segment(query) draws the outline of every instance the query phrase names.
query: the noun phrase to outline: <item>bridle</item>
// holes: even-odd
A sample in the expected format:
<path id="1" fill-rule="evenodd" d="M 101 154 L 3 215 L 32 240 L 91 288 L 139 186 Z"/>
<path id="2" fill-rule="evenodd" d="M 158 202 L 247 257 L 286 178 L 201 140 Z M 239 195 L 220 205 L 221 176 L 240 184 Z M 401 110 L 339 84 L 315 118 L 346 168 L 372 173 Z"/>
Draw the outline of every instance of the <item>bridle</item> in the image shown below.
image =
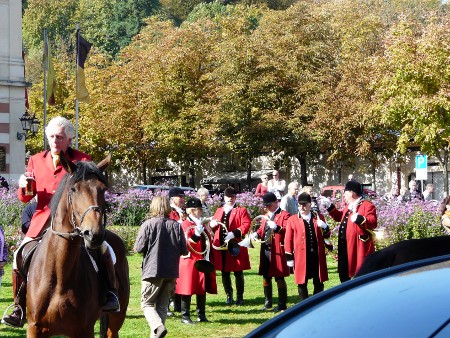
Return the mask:
<path id="1" fill-rule="evenodd" d="M 62 232 L 54 230 L 54 222 L 53 224 L 54 216 L 51 217 L 51 229 L 52 233 L 59 236 L 66 237 L 72 240 L 77 237 L 84 237 L 85 236 L 81 228 L 82 223 L 85 217 L 90 210 L 96 211 L 103 215 L 103 219 L 102 226 L 105 227 L 106 221 L 106 213 L 103 212 L 101 207 L 97 205 L 92 205 L 87 208 L 82 215 L 80 219 L 79 226 L 77 226 L 76 221 L 75 214 L 73 210 L 72 195 L 69 191 L 67 199 L 67 205 L 71 212 L 71 216 L 69 221 L 73 228 L 73 230 L 69 232 Z"/>

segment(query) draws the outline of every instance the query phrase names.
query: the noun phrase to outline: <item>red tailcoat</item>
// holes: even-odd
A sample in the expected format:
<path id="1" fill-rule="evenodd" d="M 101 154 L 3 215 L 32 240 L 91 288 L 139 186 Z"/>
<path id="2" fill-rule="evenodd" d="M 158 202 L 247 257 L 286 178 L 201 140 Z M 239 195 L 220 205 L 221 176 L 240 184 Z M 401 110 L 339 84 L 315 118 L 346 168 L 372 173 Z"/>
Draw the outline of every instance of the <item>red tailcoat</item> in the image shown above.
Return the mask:
<path id="1" fill-rule="evenodd" d="M 294 279 L 296 284 L 302 284 L 306 283 L 306 251 L 307 247 L 306 242 L 305 226 L 307 226 L 304 220 L 297 214 L 290 217 L 287 222 L 285 238 L 284 245 L 285 243 L 285 252 L 294 256 Z M 322 283 L 328 280 L 328 275 L 324 242 L 324 237 L 321 229 L 318 225 L 316 216 L 312 214 L 313 223 L 318 246 L 319 274 L 319 278 Z M 323 215 L 319 214 L 319 218 L 325 221 Z M 330 232 L 328 232 L 326 237 L 330 237 Z"/>
<path id="2" fill-rule="evenodd" d="M 204 252 L 204 247 L 202 244 L 204 241 L 204 237 L 202 234 L 200 240 L 196 243 L 191 239 L 195 234 L 195 228 L 187 229 L 196 224 L 188 218 L 182 222 L 182 226 L 185 233 L 188 251 L 187 256 L 181 256 L 179 264 L 179 277 L 176 283 L 176 294 L 187 295 L 203 295 L 207 292 L 213 294 L 217 294 L 216 274 L 215 271 L 209 274 L 208 273 L 208 278 L 205 278 L 205 274 L 197 270 L 194 265 L 196 261 L 204 258 L 204 256 L 197 253 Z M 211 250 L 209 259 L 211 260 L 214 253 Z M 207 234 L 209 242 L 211 243 L 211 238 Z"/>
<path id="3" fill-rule="evenodd" d="M 255 193 L 256 196 L 260 196 L 261 198 L 266 192 L 267 194 L 268 188 L 269 187 L 262 185 L 260 182 L 257 186 Z"/>
<path id="4" fill-rule="evenodd" d="M 270 263 L 268 275 L 270 277 L 284 277 L 290 275 L 289 269 L 287 265 L 284 247 L 284 241 L 286 225 L 291 214 L 283 210 L 279 213 L 275 214 L 274 221 L 280 227 L 277 227 L 271 242 L 270 259 Z M 266 219 L 263 219 L 261 225 L 257 231 L 260 239 L 264 238 L 264 231 L 267 221 Z M 261 245 L 260 258 L 259 275 L 263 275 L 262 266 L 262 257 L 264 254 L 264 249 Z"/>
<path id="5" fill-rule="evenodd" d="M 371 237 L 366 243 L 359 239 L 358 235 L 368 235 L 362 228 L 373 229 L 377 228 L 377 222 L 376 207 L 369 201 L 363 199 L 357 207 L 357 213 L 365 218 L 362 224 L 359 226 L 351 221 L 351 212 L 348 218 L 346 232 L 346 236 L 348 259 L 348 273 L 350 277 L 353 277 L 362 264 L 366 256 L 375 251 L 373 239 Z M 335 208 L 328 213 L 336 222 L 341 222 L 348 210 L 347 204 L 341 212 Z"/>
<path id="6" fill-rule="evenodd" d="M 232 256 L 228 251 L 216 251 L 214 254 L 214 259 L 213 263 L 217 271 L 221 271 L 224 270 L 225 272 L 249 270 L 251 267 L 247 248 L 240 246 L 240 253 L 236 256 Z M 238 229 L 240 230 L 240 237 L 235 237 L 240 242 L 244 236 L 248 233 L 251 225 L 251 220 L 247 210 L 243 207 L 234 207 L 230 212 L 228 230 L 228 232 Z M 220 237 L 223 233 L 220 224 L 215 231 L 213 243 L 216 247 L 220 247 Z M 213 217 L 214 220 L 221 222 L 224 215 L 224 211 L 223 207 L 219 207 L 216 211 Z M 223 267 L 222 260 L 222 256 L 221 252 L 226 252 L 225 268 Z"/>
<path id="7" fill-rule="evenodd" d="M 37 208 L 31 220 L 30 226 L 26 236 L 33 238 L 38 237 L 42 232 L 51 212 L 49 206 L 50 201 L 60 182 L 66 173 L 66 172 L 60 163 L 55 170 L 52 158 L 50 151 L 44 151 L 30 157 L 27 168 L 27 172 L 33 172 L 35 178 L 37 197 Z M 88 155 L 77 150 L 69 148 L 65 154 L 72 162 L 83 161 L 90 161 L 91 157 Z M 24 195 L 23 189 L 19 187 L 18 190 L 18 199 L 25 203 L 30 201 L 35 196 Z"/>
<path id="8" fill-rule="evenodd" d="M 170 214 L 169 213 L 169 218 L 173 220 L 178 222 L 180 219 L 179 213 L 175 210 L 172 210 Z"/>

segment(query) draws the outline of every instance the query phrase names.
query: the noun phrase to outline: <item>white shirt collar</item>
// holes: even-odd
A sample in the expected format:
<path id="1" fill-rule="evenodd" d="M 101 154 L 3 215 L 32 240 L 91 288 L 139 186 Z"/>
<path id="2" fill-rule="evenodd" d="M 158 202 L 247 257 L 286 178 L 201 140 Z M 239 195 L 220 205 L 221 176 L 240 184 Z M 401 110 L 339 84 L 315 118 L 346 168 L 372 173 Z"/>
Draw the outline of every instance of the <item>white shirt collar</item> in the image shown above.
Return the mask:
<path id="1" fill-rule="evenodd" d="M 362 196 L 360 197 L 359 198 L 348 205 L 348 210 L 352 210 L 354 206 L 355 208 L 361 200 L 362 198 Z"/>
<path id="2" fill-rule="evenodd" d="M 302 215 L 304 214 L 299 213 L 302 218 L 306 221 L 309 222 L 311 219 L 311 212 L 310 212 L 306 215 Z"/>

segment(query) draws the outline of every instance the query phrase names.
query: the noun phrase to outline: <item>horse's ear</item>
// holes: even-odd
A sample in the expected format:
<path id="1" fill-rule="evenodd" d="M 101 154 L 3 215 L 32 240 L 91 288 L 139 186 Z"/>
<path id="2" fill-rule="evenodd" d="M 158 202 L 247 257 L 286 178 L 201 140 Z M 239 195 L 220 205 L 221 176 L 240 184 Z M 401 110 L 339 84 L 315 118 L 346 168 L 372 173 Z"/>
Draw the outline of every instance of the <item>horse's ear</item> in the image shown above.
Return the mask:
<path id="1" fill-rule="evenodd" d="M 111 154 L 110 152 L 107 156 L 107 157 L 97 164 L 97 168 L 98 167 L 100 171 L 104 172 L 109 165 L 111 161 Z"/>
<path id="2" fill-rule="evenodd" d="M 66 157 L 64 152 L 62 150 L 59 155 L 60 155 L 60 160 L 61 164 L 66 171 L 70 174 L 71 174 L 76 171 L 76 166 L 70 159 Z"/>

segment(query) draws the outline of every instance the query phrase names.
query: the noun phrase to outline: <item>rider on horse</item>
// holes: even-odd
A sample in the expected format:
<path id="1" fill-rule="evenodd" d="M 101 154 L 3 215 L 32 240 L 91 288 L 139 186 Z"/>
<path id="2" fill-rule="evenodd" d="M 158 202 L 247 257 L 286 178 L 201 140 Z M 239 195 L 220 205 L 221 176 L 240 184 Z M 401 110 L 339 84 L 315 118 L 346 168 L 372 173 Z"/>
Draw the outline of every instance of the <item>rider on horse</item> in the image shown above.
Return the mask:
<path id="1" fill-rule="evenodd" d="M 69 147 L 74 136 L 74 127 L 70 121 L 62 117 L 56 117 L 50 121 L 45 130 L 51 150 L 44 151 L 31 157 L 28 164 L 27 171 L 33 175 L 34 179 L 31 192 L 26 191 L 27 179 L 25 175 L 21 176 L 19 180 L 18 198 L 26 204 L 37 195 L 37 207 L 25 238 L 22 243 L 28 242 L 42 235 L 43 231 L 49 227 L 51 219 L 50 214 L 50 201 L 66 172 L 59 162 L 59 155 L 62 150 L 71 161 L 91 161 L 91 156 Z M 2 318 L 2 323 L 15 327 L 23 327 L 26 316 L 26 282 L 23 275 L 19 272 L 16 259 L 16 250 L 13 265 L 12 280 L 14 299 L 13 313 Z M 103 306 L 103 311 L 115 311 L 119 309 L 113 260 L 110 251 L 111 247 L 104 241 L 101 247 L 102 259 L 101 269 L 109 290 L 106 296 L 106 301 Z"/>

